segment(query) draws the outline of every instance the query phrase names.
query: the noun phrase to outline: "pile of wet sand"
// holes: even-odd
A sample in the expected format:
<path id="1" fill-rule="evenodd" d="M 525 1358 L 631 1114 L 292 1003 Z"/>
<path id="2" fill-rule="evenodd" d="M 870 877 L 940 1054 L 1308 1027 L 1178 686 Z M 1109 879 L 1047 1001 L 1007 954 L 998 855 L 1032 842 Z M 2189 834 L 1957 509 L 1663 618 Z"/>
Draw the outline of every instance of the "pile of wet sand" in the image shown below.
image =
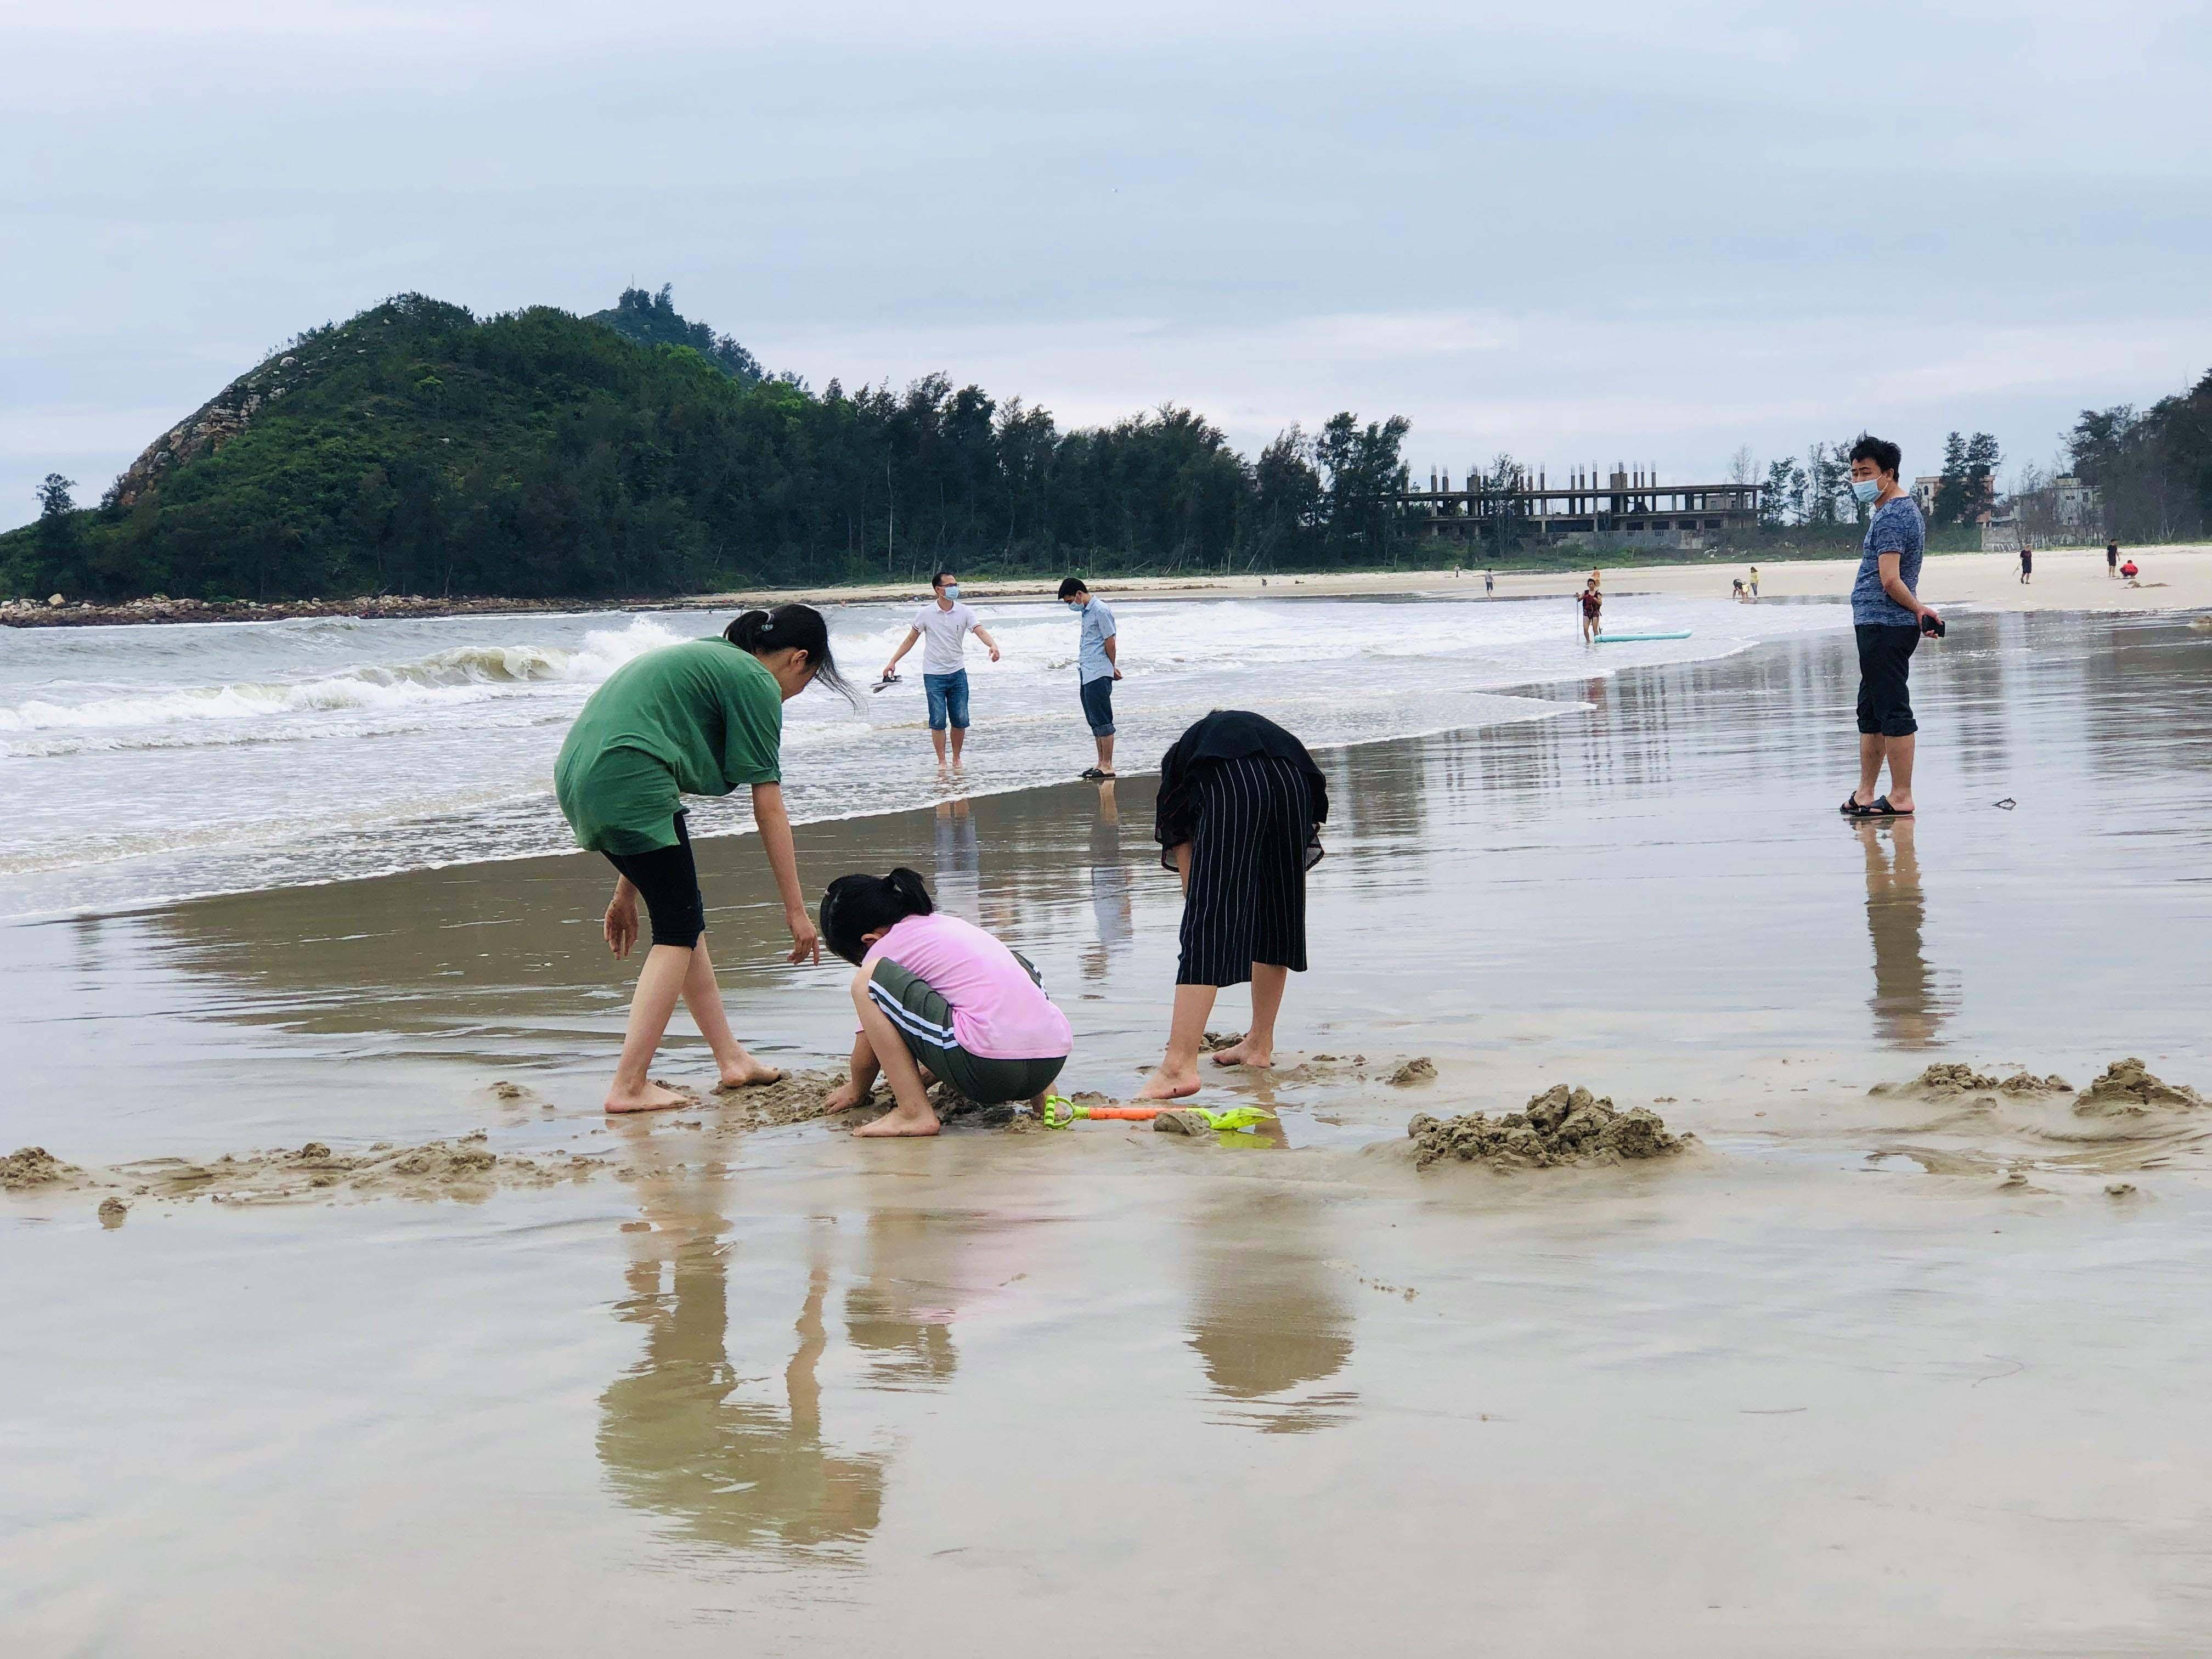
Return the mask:
<path id="1" fill-rule="evenodd" d="M 1427 1114 L 1416 1115 L 1408 1124 L 1408 1134 L 1417 1147 L 1416 1166 L 1423 1169 L 1449 1156 L 1467 1162 L 1480 1159 L 1499 1170 L 1641 1159 L 1677 1153 L 1692 1137 L 1671 1133 L 1657 1114 L 1642 1108 L 1617 1111 L 1609 1098 L 1593 1097 L 1588 1090 L 1559 1084 L 1530 1098 L 1522 1109 L 1492 1118 L 1478 1112 L 1442 1121 Z"/>
<path id="2" fill-rule="evenodd" d="M 337 1152 L 323 1143 L 201 1161 L 167 1158 L 124 1164 L 80 1184 L 121 1188 L 135 1195 L 191 1200 L 203 1197 L 218 1204 L 253 1204 L 309 1198 L 374 1197 L 475 1200 L 502 1188 L 541 1188 L 588 1178 L 605 1167 L 605 1159 L 580 1154 L 537 1157 L 492 1152 L 480 1130 L 458 1140 L 398 1146 L 381 1142 L 359 1152 Z"/>
<path id="3" fill-rule="evenodd" d="M 1931 1064 L 1917 1078 L 1902 1084 L 1877 1084 L 1869 1091 L 1873 1096 L 1947 1103 L 1978 1099 L 1995 1100 L 2001 1097 L 2023 1097 L 2072 1092 L 2074 1085 L 2057 1074 L 2039 1078 L 2024 1070 L 2005 1079 L 1978 1072 L 1970 1065 L 1955 1062 Z"/>
<path id="4" fill-rule="evenodd" d="M 2078 1096 L 2073 1108 L 2076 1115 L 2106 1116 L 2138 1115 L 2157 1109 L 2191 1110 L 2205 1108 L 2207 1101 L 2192 1088 L 2166 1083 L 2148 1071 L 2140 1058 L 2129 1057 L 2112 1062 L 2090 1086 Z"/>
<path id="5" fill-rule="evenodd" d="M 23 1191 L 53 1186 L 75 1186 L 83 1171 L 55 1158 L 42 1147 L 27 1146 L 0 1158 L 0 1190 Z"/>

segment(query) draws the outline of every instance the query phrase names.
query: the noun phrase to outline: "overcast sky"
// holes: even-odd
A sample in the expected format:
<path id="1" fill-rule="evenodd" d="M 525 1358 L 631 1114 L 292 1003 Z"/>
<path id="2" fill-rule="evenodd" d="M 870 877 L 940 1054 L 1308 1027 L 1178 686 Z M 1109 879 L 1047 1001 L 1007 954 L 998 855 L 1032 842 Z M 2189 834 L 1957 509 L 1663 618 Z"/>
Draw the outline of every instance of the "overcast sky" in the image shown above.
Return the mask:
<path id="1" fill-rule="evenodd" d="M 1289 422 L 1405 414 L 1417 474 L 1508 450 L 1559 477 L 1574 463 L 1655 465 L 1668 479 L 1719 476 L 1739 444 L 1765 458 L 1868 428 L 1902 441 L 1909 471 L 1932 471 L 1946 429 L 1990 428 L 2014 460 L 2047 461 L 2080 407 L 2156 398 L 2212 369 L 2212 23 L 2199 0 L 1911 5 L 1340 3 L 884 4 L 253 3 L 249 0 L 0 0 L 0 526 L 32 517 L 36 480 L 60 470 L 89 502 L 149 441 L 289 335 L 412 289 L 488 313 L 536 302 L 597 310 L 635 280 L 818 386 L 944 372 L 1087 423 L 1173 400 L 1204 411 L 1249 452 Z"/>

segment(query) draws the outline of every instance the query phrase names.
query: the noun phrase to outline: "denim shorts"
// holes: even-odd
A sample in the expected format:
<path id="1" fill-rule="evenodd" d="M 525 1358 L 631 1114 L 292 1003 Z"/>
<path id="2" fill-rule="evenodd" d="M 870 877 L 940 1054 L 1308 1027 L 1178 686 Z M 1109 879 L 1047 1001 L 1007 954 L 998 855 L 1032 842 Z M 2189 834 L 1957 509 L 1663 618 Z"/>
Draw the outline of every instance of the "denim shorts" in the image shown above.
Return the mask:
<path id="1" fill-rule="evenodd" d="M 949 674 L 925 674 L 923 678 L 927 703 L 929 728 L 941 731 L 949 725 L 956 729 L 966 729 L 969 724 L 969 683 L 965 669 Z"/>
<path id="2" fill-rule="evenodd" d="M 1115 731 L 1112 707 L 1113 680 L 1109 676 L 1083 681 L 1079 687 L 1079 696 L 1085 719 L 1094 737 L 1113 736 Z"/>

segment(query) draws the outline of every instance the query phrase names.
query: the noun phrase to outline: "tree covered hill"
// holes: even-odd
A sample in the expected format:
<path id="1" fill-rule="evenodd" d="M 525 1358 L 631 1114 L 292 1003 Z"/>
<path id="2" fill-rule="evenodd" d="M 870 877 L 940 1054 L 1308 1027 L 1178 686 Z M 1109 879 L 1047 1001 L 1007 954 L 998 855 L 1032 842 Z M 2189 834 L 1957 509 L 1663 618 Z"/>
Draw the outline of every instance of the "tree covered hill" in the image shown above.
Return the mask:
<path id="1" fill-rule="evenodd" d="M 1009 569 L 1218 568 L 1229 562 L 1377 562 L 1395 528 L 1381 500 L 1404 480 L 1398 450 L 1407 423 L 1335 416 L 1310 441 L 1295 427 L 1249 464 L 1203 418 L 1171 404 L 1102 428 L 1060 431 L 1048 412 L 931 375 L 905 390 L 811 391 L 790 378 L 764 377 L 744 349 L 634 289 L 613 311 L 589 319 L 544 307 L 480 319 L 462 307 L 410 294 L 303 336 L 240 378 L 149 448 L 94 509 L 73 508 L 64 479 L 51 478 L 41 519 L 0 538 L 0 592 L 114 599 L 151 595 L 265 600 L 374 594 L 647 597 L 755 583 L 809 584 L 923 572 L 941 562 Z"/>
<path id="2" fill-rule="evenodd" d="M 684 319 L 673 307 L 671 285 L 664 284 L 656 295 L 635 287 L 624 289 L 615 307 L 591 314 L 587 320 L 608 327 L 641 345 L 678 344 L 697 351 L 735 379 L 750 382 L 766 378 L 756 356 L 728 334 L 718 335 L 708 325 Z"/>

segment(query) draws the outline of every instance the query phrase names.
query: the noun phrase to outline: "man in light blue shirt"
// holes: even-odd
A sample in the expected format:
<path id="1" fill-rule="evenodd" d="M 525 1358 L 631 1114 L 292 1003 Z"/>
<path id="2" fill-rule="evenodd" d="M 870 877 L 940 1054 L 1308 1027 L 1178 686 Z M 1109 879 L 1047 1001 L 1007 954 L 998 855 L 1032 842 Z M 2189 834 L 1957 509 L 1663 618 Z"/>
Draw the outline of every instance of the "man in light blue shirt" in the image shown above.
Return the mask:
<path id="1" fill-rule="evenodd" d="M 1081 704 L 1097 746 L 1097 764 L 1081 775 L 1087 780 L 1110 781 L 1115 777 L 1113 762 L 1115 728 L 1112 711 L 1112 685 L 1122 677 L 1117 665 L 1116 624 L 1112 612 L 1103 601 L 1091 595 L 1080 578 L 1068 577 L 1059 586 L 1059 599 L 1079 615 L 1079 684 Z"/>
<path id="2" fill-rule="evenodd" d="M 1909 663 L 1923 635 L 1942 638 L 1945 628 L 1937 612 L 1917 599 L 1917 588 L 1924 553 L 1924 526 L 1917 506 L 1900 484 L 1901 449 L 1893 442 L 1863 434 L 1850 451 L 1851 494 L 1859 505 L 1872 507 L 1863 545 L 1863 560 L 1850 594 L 1861 675 L 1856 711 L 1860 743 L 1859 786 L 1841 804 L 1843 816 L 1854 820 L 1911 817 L 1917 809 L 1912 790 L 1917 726 L 1909 695 Z M 1887 795 L 1876 793 L 1885 763 L 1892 780 Z"/>

